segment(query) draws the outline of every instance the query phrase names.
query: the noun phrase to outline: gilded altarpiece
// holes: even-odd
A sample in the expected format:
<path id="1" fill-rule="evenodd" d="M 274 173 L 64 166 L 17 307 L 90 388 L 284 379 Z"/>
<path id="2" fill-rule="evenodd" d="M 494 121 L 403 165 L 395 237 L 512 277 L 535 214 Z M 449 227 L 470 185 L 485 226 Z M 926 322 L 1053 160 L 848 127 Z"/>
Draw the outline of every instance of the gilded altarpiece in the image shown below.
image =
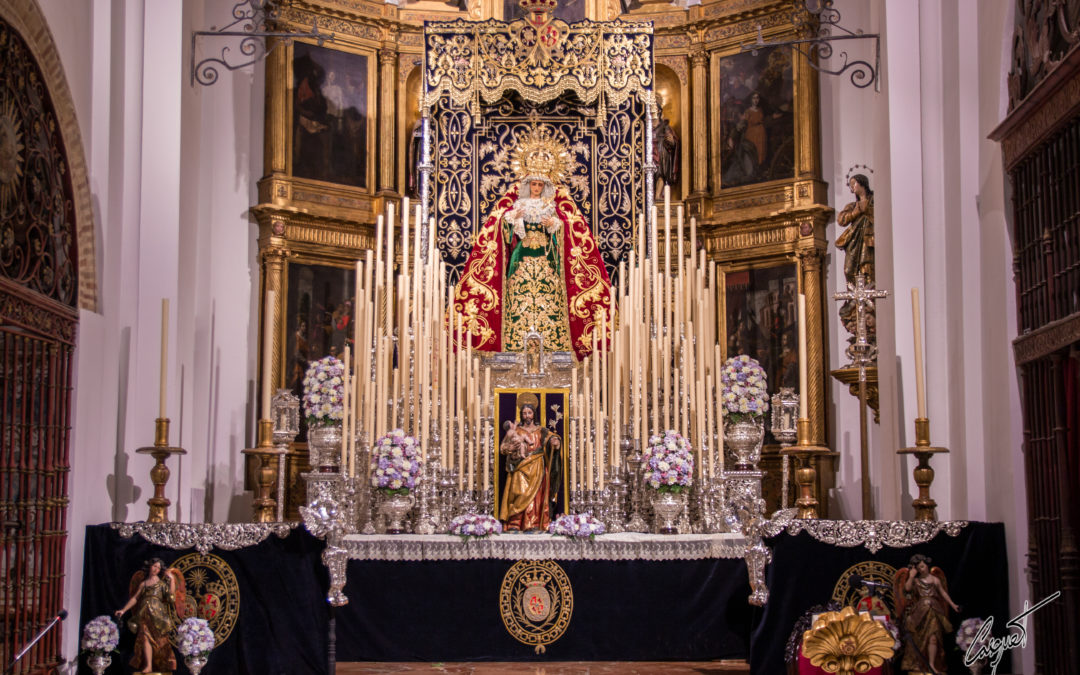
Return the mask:
<path id="1" fill-rule="evenodd" d="M 804 58 L 783 45 L 753 50 L 748 46 L 760 39 L 768 43 L 803 38 L 810 25 L 800 3 L 771 0 L 709 0 L 682 11 L 665 4 L 647 2 L 623 18 L 653 21 L 656 62 L 670 66 L 686 82 L 681 88 L 685 127 L 682 162 L 686 170 L 680 181 L 684 196 L 678 200 L 699 223 L 697 244 L 731 276 L 779 274 L 778 269 L 793 269 L 797 292 L 807 294 L 808 400 L 812 442 L 823 445 L 826 439 L 827 377 L 824 292 L 825 230 L 832 213 L 820 169 L 820 114 L 817 73 Z M 779 506 L 781 466 L 778 444 L 766 443 L 761 465 L 768 473 L 764 489 L 770 511 Z M 819 515 L 827 516 L 827 491 L 834 483 L 836 456 L 819 458 Z M 728 335 L 728 326 L 721 326 L 720 335 Z M 786 292 L 783 281 L 777 286 L 781 294 Z M 726 307 L 726 298 L 719 298 L 719 306 Z"/>
<path id="2" fill-rule="evenodd" d="M 266 62 L 264 175 L 259 184 L 259 203 L 251 209 L 258 222 L 261 261 L 260 314 L 266 290 L 276 291 L 271 384 L 273 388 L 294 386 L 302 352 L 313 358 L 325 325 L 335 327 L 347 310 L 349 271 L 365 250 L 373 249 L 375 215 L 406 194 L 405 147 L 409 104 L 418 111 L 416 96 L 409 101 L 404 84 L 412 72 L 419 83 L 423 20 L 435 17 L 450 19 L 467 15 L 442 2 L 428 8 L 412 2 L 400 7 L 370 0 L 289 0 L 279 3 L 275 27 L 284 32 L 309 31 L 313 23 L 333 39 L 320 45 L 307 42 L 271 43 Z M 287 517 L 297 519 L 296 507 L 305 500 L 301 473 L 307 470 L 307 451 L 301 437 L 287 455 Z M 324 280 L 334 280 L 333 288 L 325 288 Z M 326 346 L 340 347 L 334 338 Z"/>

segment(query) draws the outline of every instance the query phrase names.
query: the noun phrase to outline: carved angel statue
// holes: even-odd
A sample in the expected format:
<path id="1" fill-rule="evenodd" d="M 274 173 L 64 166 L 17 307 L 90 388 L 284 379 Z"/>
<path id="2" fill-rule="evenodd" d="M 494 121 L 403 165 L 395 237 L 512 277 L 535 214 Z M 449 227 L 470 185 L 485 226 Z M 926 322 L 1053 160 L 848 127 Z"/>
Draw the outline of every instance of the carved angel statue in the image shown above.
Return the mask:
<path id="1" fill-rule="evenodd" d="M 958 612 L 960 608 L 948 597 L 946 576 L 939 567 L 930 567 L 931 559 L 923 554 L 916 554 L 909 560 L 909 566 L 898 570 L 894 578 L 894 595 L 897 605 L 897 620 L 904 631 L 910 633 L 912 640 L 905 640 L 901 670 L 921 672 L 932 668 L 939 672 L 946 672 L 944 635 L 954 630 L 948 618 L 949 608 Z"/>
<path id="2" fill-rule="evenodd" d="M 183 575 L 175 568 L 167 568 L 161 558 L 150 558 L 143 567 L 133 575 L 129 584 L 129 601 L 114 614 L 119 618 L 130 609 L 134 608 L 128 626 L 136 635 L 134 651 L 130 664 L 137 672 L 172 671 L 177 667 L 175 656 L 168 635 L 175 629 L 174 618 L 185 614 L 186 590 Z"/>

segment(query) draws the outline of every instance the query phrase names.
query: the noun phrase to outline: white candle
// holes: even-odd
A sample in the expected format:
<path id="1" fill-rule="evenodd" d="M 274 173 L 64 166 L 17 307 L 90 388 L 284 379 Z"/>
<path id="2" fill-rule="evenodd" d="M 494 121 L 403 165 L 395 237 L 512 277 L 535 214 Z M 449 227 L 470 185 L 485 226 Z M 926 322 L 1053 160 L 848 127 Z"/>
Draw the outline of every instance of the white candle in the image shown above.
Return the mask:
<path id="1" fill-rule="evenodd" d="M 159 390 L 159 413 L 158 417 L 162 419 L 166 419 L 166 399 L 167 377 L 167 358 L 169 299 L 163 297 L 162 302 L 161 336 Z"/>
<path id="2" fill-rule="evenodd" d="M 808 419 L 808 412 L 807 389 L 808 385 L 807 366 L 806 323 L 805 295 L 800 293 L 797 300 L 798 323 L 799 374 L 800 415 L 800 419 Z"/>
<path id="3" fill-rule="evenodd" d="M 923 364 L 922 341 L 919 295 L 918 288 L 911 288 L 913 320 L 915 371 L 918 417 L 922 419 L 927 418 L 925 390 L 925 376 Z"/>

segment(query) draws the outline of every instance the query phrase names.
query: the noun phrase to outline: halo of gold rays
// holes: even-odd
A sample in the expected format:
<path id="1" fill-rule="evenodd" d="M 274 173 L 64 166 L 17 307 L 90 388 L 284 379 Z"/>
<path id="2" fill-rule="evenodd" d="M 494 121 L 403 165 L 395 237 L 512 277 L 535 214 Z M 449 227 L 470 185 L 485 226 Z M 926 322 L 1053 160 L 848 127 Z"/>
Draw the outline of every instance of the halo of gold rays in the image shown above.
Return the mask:
<path id="1" fill-rule="evenodd" d="M 22 175 L 22 151 L 24 147 L 22 140 L 21 120 L 18 115 L 15 106 L 14 101 L 8 100 L 0 108 L 0 207 L 6 208 L 10 200 L 15 197 L 16 184 Z"/>
<path id="2" fill-rule="evenodd" d="M 545 124 L 538 124 L 534 122 L 530 129 L 520 138 L 511 156 L 510 167 L 519 181 L 531 176 L 544 176 L 554 184 L 560 184 L 571 169 L 571 157 L 566 144 L 560 139 L 552 126 Z"/>

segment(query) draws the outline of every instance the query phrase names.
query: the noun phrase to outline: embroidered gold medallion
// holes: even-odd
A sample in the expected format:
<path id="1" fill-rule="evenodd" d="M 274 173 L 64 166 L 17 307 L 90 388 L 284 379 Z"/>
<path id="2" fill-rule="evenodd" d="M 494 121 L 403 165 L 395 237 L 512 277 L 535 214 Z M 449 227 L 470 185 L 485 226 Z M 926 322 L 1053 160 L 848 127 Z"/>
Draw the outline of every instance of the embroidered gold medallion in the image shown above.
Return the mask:
<path id="1" fill-rule="evenodd" d="M 547 645 L 559 639 L 568 627 L 573 612 L 573 594 L 568 577 L 558 564 L 553 561 L 533 561 L 523 560 L 514 564 L 503 578 L 500 593 L 500 612 L 504 625 L 513 637 L 524 644 L 534 646 L 536 654 L 544 653 Z"/>
<path id="2" fill-rule="evenodd" d="M 177 624 L 187 618 L 193 617 L 205 619 L 214 633 L 217 645 L 221 645 L 230 635 L 238 619 L 240 597 L 238 581 L 234 572 L 225 560 L 213 554 L 192 553 L 176 560 L 171 566 L 183 574 L 187 591 L 186 603 L 179 613 Z"/>

